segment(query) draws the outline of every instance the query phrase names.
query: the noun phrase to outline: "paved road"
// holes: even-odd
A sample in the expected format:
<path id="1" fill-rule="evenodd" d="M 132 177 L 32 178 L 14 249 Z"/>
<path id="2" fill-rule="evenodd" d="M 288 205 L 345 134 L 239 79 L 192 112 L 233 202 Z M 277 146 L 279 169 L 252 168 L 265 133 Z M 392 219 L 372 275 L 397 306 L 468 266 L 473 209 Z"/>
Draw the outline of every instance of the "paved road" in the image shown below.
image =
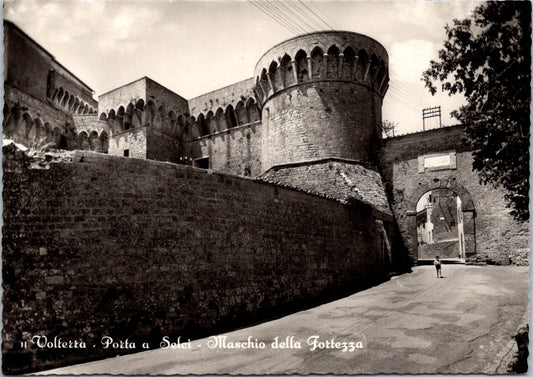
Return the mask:
<path id="1" fill-rule="evenodd" d="M 528 296 L 528 268 L 487 266 L 443 265 L 443 279 L 437 279 L 432 266 L 417 266 L 411 274 L 406 274 L 380 285 L 339 300 L 276 320 L 226 334 L 226 343 L 247 341 L 248 337 L 265 343 L 265 349 L 252 349 L 208 348 L 210 338 L 190 342 L 191 349 L 160 349 L 47 371 L 50 374 L 104 373 L 109 374 L 243 374 L 332 373 L 336 374 L 391 373 L 494 373 L 502 359 L 509 351 L 512 341 L 511 337 L 527 314 Z M 317 335 L 319 341 L 351 342 L 355 349 L 344 352 L 340 349 L 323 348 L 312 351 L 306 340 Z M 270 346 L 276 336 L 283 340 L 293 335 L 293 348 L 298 340 L 302 348 L 274 349 Z"/>

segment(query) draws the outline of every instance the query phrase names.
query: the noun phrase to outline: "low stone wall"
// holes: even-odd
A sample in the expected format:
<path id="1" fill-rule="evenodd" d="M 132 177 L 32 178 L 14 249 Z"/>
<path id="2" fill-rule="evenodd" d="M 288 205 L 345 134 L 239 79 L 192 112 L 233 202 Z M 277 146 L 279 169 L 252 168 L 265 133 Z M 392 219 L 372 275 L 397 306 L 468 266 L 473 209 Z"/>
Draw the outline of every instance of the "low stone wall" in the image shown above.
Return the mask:
<path id="1" fill-rule="evenodd" d="M 3 306 L 3 372 L 9 374 L 40 370 L 124 352 L 140 351 L 141 342 L 149 342 L 150 348 L 157 348 L 163 336 L 192 338 L 242 325 L 328 300 L 384 278 L 384 244 L 382 227 L 368 206 L 361 204 L 344 205 L 337 201 L 267 184 L 179 165 L 76 151 L 70 163 L 36 164 L 18 149 L 4 147 Z M 63 341 L 83 341 L 87 348 L 72 349 L 39 347 L 32 342 L 33 336 L 46 336 L 51 343 L 56 336 Z M 116 341 L 135 342 L 136 349 L 102 349 L 101 338 L 109 335 Z"/>

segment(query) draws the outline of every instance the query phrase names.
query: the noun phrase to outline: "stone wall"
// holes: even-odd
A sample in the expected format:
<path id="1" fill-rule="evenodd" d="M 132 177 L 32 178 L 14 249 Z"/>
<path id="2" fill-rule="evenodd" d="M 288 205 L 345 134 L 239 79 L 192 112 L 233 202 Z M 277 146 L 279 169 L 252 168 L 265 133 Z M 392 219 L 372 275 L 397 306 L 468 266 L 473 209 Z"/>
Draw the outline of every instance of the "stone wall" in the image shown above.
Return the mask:
<path id="1" fill-rule="evenodd" d="M 147 77 L 145 78 L 146 84 L 146 100 L 147 104 L 151 99 L 157 105 L 158 111 L 162 105 L 165 110 L 165 116 L 168 116 L 168 112 L 173 111 L 177 115 L 185 114 L 189 112 L 189 108 L 188 101 L 174 92 L 168 89 L 151 79 Z"/>
<path id="2" fill-rule="evenodd" d="M 51 97 L 56 89 L 60 88 L 88 104 L 95 110 L 97 103 L 92 97 L 92 90 L 57 61 L 52 55 L 15 25 L 8 21 L 4 20 L 5 74 L 5 81 L 32 96 L 43 101 Z"/>
<path id="3" fill-rule="evenodd" d="M 224 109 L 231 105 L 234 109 L 239 101 L 245 102 L 249 98 L 254 98 L 253 89 L 254 81 L 253 77 L 248 79 L 244 80 L 193 98 L 188 101 L 190 110 L 190 115 L 196 117 L 201 113 L 206 114 L 210 111 L 216 112 L 219 107 Z"/>
<path id="4" fill-rule="evenodd" d="M 205 157 L 209 157 L 210 161 L 210 168 L 218 172 L 243 176 L 255 177 L 259 175 L 261 171 L 261 126 L 260 122 L 257 122 L 235 128 L 197 139 L 191 142 L 190 148 L 192 148 L 191 155 L 196 158 Z"/>
<path id="5" fill-rule="evenodd" d="M 130 103 L 137 103 L 141 98 L 146 104 L 146 78 L 144 77 L 127 84 L 126 84 L 102 94 L 99 95 L 98 106 L 98 114 L 108 114 L 112 109 L 116 113 L 118 108 L 121 106 L 125 107 Z"/>
<path id="6" fill-rule="evenodd" d="M 527 248 L 529 239 L 529 223 L 518 223 L 511 216 L 503 198 L 504 193 L 503 189 L 480 184 L 478 174 L 472 170 L 472 153 L 467 144 L 462 143 L 463 127 L 455 126 L 387 139 L 384 143 L 381 166 L 392 209 L 411 259 L 416 263 L 417 257 L 416 212 L 416 204 L 423 194 L 434 189 L 445 188 L 454 191 L 462 199 L 466 256 L 471 258 L 478 257 L 488 260 L 492 263 L 509 264 L 509 255 L 513 250 Z M 438 152 L 454 153 L 455 166 L 439 169 L 420 169 L 420 157 Z"/>
<path id="7" fill-rule="evenodd" d="M 378 135 L 378 124 L 381 120 L 381 98 L 371 89 L 355 83 L 329 81 L 325 82 L 306 84 L 287 89 L 279 95 L 271 97 L 262 107 L 262 167 L 264 171 L 275 165 L 329 157 L 337 157 L 367 161 L 373 158 L 372 153 L 375 149 Z"/>
<path id="8" fill-rule="evenodd" d="M 91 131 L 96 131 L 100 133 L 104 131 L 108 134 L 111 134 L 110 128 L 107 122 L 99 120 L 97 114 L 88 114 L 84 115 L 74 115 L 72 116 L 75 128 L 77 133 L 84 131 L 88 133 L 93 132 Z"/>
<path id="9" fill-rule="evenodd" d="M 72 116 L 67 113 L 49 105 L 48 103 L 24 92 L 17 88 L 5 83 L 4 88 L 5 92 L 4 95 L 5 107 L 10 110 L 4 115 L 2 132 L 4 137 L 12 139 L 29 147 L 40 147 L 48 143 L 55 143 L 57 148 L 60 144 L 58 139 L 62 136 L 66 137 L 67 143 L 66 148 L 71 149 L 75 148 L 76 136 Z"/>
<path id="10" fill-rule="evenodd" d="M 458 258 L 459 252 L 459 243 L 456 239 L 456 241 L 445 241 L 437 242 L 429 244 L 423 244 L 418 246 L 418 260 L 433 260 L 437 255 L 441 259 L 454 258 Z"/>
<path id="11" fill-rule="evenodd" d="M 146 131 L 146 158 L 152 160 L 173 162 L 178 164 L 180 155 L 178 148 L 178 140 L 172 135 L 157 127 L 148 126 L 144 128 Z"/>
<path id="12" fill-rule="evenodd" d="M 209 168 L 219 172 L 244 176 L 257 176 L 261 171 L 261 122 L 260 111 L 256 103 L 253 91 L 253 79 L 247 79 L 189 100 L 191 117 L 186 120 L 191 126 L 191 138 L 185 141 L 184 149 L 186 158 L 193 160 L 209 158 Z"/>
<path id="13" fill-rule="evenodd" d="M 8 23 L 4 37 L 4 45 L 6 49 L 6 54 L 5 81 L 33 96 L 42 100 L 45 100 L 47 96 L 47 79 L 49 71 L 51 67 L 51 55 L 45 51 L 39 48 L 16 27 L 10 27 Z M 32 64 L 27 64 L 27 62 L 32 62 Z"/>
<path id="14" fill-rule="evenodd" d="M 147 158 L 146 151 L 148 127 L 140 127 L 114 134 L 109 140 L 109 146 L 108 153 L 112 155 L 124 156 L 124 151 L 128 149 L 129 157 L 138 158 Z"/>
<path id="15" fill-rule="evenodd" d="M 364 205 L 344 205 L 337 201 L 267 184 L 179 165 L 76 151 L 72 163 L 54 163 L 47 169 L 28 169 L 28 158 L 20 151 L 4 148 L 3 307 L 3 371 L 10 374 L 62 365 L 112 354 L 120 351 L 102 351 L 100 337 L 108 335 L 117 340 L 148 341 L 156 348 L 163 335 L 197 337 L 326 300 L 382 278 L 384 274 L 383 226 Z M 60 350 L 38 349 L 30 343 L 33 335 L 59 336 L 64 340 L 83 340 L 90 346 L 87 350 Z M 27 341 L 27 348 L 20 349 L 22 341 Z"/>
<path id="16" fill-rule="evenodd" d="M 59 63 L 57 59 L 10 21 L 4 20 L 5 73 L 4 89 L 5 93 L 4 100 L 3 137 L 12 139 L 29 147 L 40 148 L 46 145 L 53 145 L 58 148 L 67 149 L 75 149 L 78 145 L 77 134 L 72 116 L 76 114 L 92 114 L 96 112 L 97 102 L 92 96 L 92 90 L 78 78 Z"/>
<path id="17" fill-rule="evenodd" d="M 410 264 L 406 257 L 406 253 L 391 212 L 380 174 L 376 171 L 376 167 L 371 164 L 353 160 L 334 158 L 327 158 L 320 160 L 315 160 L 298 163 L 279 165 L 275 166 L 259 176 L 257 180 L 273 183 L 285 187 L 289 187 L 317 195 L 338 200 L 343 203 L 350 203 L 355 201 L 369 207 L 377 218 L 383 223 L 383 233 L 387 243 L 383 246 L 388 250 L 388 257 L 385 261 L 386 269 L 397 272 L 410 270 Z"/>
<path id="18" fill-rule="evenodd" d="M 258 178 L 262 180 L 301 189 L 308 192 L 347 202 L 351 199 L 356 199 L 370 205 L 377 210 L 388 215 L 392 214 L 390 209 L 380 174 L 376 171 L 376 167 L 370 164 L 357 161 L 335 158 L 308 161 L 299 163 L 279 165 L 270 169 Z"/>

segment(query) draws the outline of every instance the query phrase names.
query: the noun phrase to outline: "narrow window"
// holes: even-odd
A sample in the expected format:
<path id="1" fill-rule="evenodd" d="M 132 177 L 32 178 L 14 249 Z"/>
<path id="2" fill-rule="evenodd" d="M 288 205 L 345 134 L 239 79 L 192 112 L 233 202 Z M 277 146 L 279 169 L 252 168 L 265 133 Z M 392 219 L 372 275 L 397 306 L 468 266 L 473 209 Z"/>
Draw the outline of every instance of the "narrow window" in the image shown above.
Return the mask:
<path id="1" fill-rule="evenodd" d="M 129 149 L 125 149 L 124 152 L 124 157 L 129 157 Z"/>

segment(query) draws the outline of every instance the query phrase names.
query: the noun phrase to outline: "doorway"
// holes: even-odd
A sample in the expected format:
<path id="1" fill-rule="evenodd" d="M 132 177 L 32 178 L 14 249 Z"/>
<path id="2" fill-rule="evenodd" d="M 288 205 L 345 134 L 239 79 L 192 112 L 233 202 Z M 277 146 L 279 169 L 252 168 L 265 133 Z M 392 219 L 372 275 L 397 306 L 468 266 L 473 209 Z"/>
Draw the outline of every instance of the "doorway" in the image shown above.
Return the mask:
<path id="1" fill-rule="evenodd" d="M 465 244 L 465 220 L 463 202 L 457 193 L 449 189 L 438 188 L 430 190 L 421 196 L 416 205 L 416 224 L 417 240 L 418 260 L 423 260 L 434 259 L 437 255 L 442 259 L 465 261 L 467 254 L 467 247 Z"/>

